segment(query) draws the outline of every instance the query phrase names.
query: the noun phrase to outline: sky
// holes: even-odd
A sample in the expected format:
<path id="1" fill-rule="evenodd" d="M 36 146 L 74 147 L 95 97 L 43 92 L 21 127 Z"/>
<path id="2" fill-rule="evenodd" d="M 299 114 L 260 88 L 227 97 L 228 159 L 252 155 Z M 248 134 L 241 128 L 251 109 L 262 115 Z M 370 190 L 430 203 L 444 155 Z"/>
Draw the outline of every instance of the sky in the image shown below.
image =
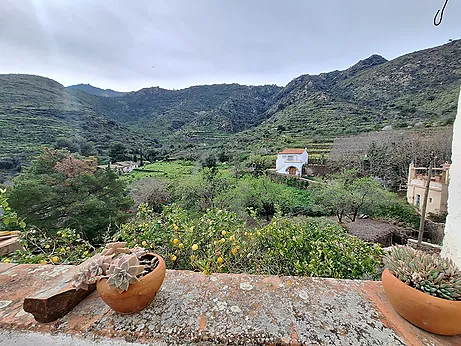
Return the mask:
<path id="1" fill-rule="evenodd" d="M 449 40 L 461 38 L 461 1 L 448 1 L 441 26 L 433 26 L 434 13 L 443 6 L 444 0 L 388 0 L 384 1 L 344 0 L 315 1 L 307 0 L 94 0 L 0 0 L 0 73 L 25 73 L 49 77 L 66 86 L 81 83 L 122 91 L 130 91 L 153 86 L 174 89 L 203 84 L 234 83 L 257 85 L 266 84 L 284 85 L 301 74 L 315 74 L 344 69 L 373 54 L 380 54 L 389 60 L 410 52 L 443 44 Z"/>

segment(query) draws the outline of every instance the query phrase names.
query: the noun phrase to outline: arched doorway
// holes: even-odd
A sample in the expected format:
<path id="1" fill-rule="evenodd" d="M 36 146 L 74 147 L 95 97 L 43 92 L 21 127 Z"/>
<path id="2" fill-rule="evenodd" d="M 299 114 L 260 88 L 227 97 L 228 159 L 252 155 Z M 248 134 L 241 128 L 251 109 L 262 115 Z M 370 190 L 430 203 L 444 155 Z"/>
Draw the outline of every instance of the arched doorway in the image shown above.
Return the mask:
<path id="1" fill-rule="evenodd" d="M 291 167 L 288 168 L 288 174 L 291 175 L 295 175 L 297 174 L 297 170 L 296 167 L 291 166 Z"/>

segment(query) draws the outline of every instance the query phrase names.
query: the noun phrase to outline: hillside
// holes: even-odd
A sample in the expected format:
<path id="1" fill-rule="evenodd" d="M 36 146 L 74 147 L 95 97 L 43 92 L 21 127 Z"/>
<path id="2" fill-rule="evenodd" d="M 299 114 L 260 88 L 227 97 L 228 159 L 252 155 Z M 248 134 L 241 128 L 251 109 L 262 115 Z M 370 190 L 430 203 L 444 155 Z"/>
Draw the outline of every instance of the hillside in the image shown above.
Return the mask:
<path id="1" fill-rule="evenodd" d="M 443 126 L 451 123 L 456 115 L 457 99 L 461 82 L 461 39 L 444 45 L 408 54 L 389 61 L 379 55 L 375 55 L 363 60 L 343 71 L 334 71 L 317 75 L 303 75 L 294 79 L 274 96 L 272 105 L 265 113 L 266 121 L 254 129 L 237 134 L 230 150 L 236 150 L 241 147 L 258 149 L 262 152 L 274 152 L 286 146 L 311 147 L 314 153 L 327 151 L 334 138 L 352 135 L 363 132 L 394 128 Z"/>
<path id="2" fill-rule="evenodd" d="M 98 114 L 90 107 L 85 99 L 88 95 L 80 91 L 75 94 L 71 94 L 60 84 L 50 79 L 38 76 L 9 74 L 0 76 L 0 135 L 2 146 L 0 153 L 0 169 L 16 168 L 20 163 L 27 163 L 33 155 L 39 154 L 41 145 L 52 145 L 59 138 L 73 139 L 90 143 L 94 148 L 94 153 L 103 157 L 112 142 L 121 141 L 128 145 L 134 145 L 138 143 L 151 144 L 150 140 L 140 140 L 139 136 L 123 125 L 113 120 L 108 119 Z"/>
<path id="3" fill-rule="evenodd" d="M 429 127 L 452 123 L 456 112 L 456 102 L 461 80 L 461 39 L 441 46 L 408 54 L 389 61 L 378 55 L 373 55 L 342 71 L 334 71 L 317 75 L 301 75 L 282 88 L 274 85 L 250 86 L 235 84 L 204 85 L 178 90 L 168 90 L 157 87 L 146 88 L 114 97 L 101 96 L 104 90 L 87 85 L 79 85 L 66 88 L 54 81 L 43 77 L 24 75 L 0 75 L 0 132 L 3 148 L 0 158 L 18 158 L 25 161 L 44 144 L 50 145 L 59 137 L 79 137 L 95 143 L 99 155 L 106 155 L 111 142 L 122 141 L 129 149 L 142 148 L 153 157 L 195 158 L 201 152 L 211 150 L 230 153 L 255 151 L 270 153 L 286 146 L 310 146 L 319 154 L 327 152 L 334 138 L 384 128 Z"/>
<path id="4" fill-rule="evenodd" d="M 72 85 L 67 87 L 67 89 L 75 89 L 80 90 L 92 95 L 107 97 L 117 97 L 125 95 L 127 93 L 122 92 L 118 92 L 110 89 L 103 89 L 92 86 L 89 84 L 78 84 L 76 85 Z"/>
<path id="5" fill-rule="evenodd" d="M 260 86 L 247 86 L 236 84 L 222 84 L 220 85 L 211 85 L 195 86 L 180 90 L 168 90 L 157 87 L 147 88 L 116 98 L 101 98 L 95 99 L 92 107 L 109 118 L 125 123 L 150 135 L 168 142 L 204 142 L 218 140 L 230 134 L 254 127 L 262 123 L 266 118 L 265 110 L 272 104 L 272 98 L 281 88 L 274 85 Z"/>

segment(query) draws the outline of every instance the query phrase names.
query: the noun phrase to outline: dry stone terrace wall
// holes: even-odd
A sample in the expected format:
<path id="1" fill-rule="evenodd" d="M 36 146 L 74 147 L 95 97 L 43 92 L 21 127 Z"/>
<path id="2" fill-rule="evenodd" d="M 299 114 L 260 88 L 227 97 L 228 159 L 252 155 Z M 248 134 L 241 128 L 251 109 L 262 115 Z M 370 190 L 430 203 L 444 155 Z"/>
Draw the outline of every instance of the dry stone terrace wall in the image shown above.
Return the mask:
<path id="1" fill-rule="evenodd" d="M 263 276 L 240 274 L 218 274 L 208 275 L 187 271 L 168 271 L 161 290 L 151 305 L 139 313 L 131 315 L 120 315 L 114 312 L 93 292 L 66 315 L 50 323 L 40 323 L 22 309 L 24 298 L 51 289 L 57 284 L 64 287 L 67 283 L 58 281 L 62 273 L 72 271 L 75 267 L 44 265 L 22 265 L 0 264 L 0 345 L 12 345 L 11 341 L 28 343 L 34 336 L 45 344 L 51 340 L 70 340 L 79 345 L 90 345 L 94 339 L 106 344 L 129 345 L 133 342 L 141 344 L 160 345 L 391 345 L 461 345 L 461 337 L 440 337 L 422 331 L 405 321 L 395 313 L 385 296 L 380 282 L 353 280 L 340 280 L 320 278 Z"/>

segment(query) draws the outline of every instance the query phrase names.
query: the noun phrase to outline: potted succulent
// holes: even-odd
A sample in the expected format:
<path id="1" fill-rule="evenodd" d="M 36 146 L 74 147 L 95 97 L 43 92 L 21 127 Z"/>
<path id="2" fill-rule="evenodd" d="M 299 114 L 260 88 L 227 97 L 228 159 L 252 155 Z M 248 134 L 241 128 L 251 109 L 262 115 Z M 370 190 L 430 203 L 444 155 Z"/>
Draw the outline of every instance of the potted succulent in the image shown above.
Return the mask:
<path id="1" fill-rule="evenodd" d="M 166 271 L 165 262 L 159 255 L 147 252 L 144 248 L 137 247 L 132 249 L 126 248 L 126 242 L 108 243 L 103 251 L 96 257 L 80 266 L 79 270 L 74 277 L 73 286 L 80 289 L 88 289 L 89 285 L 96 283 L 96 288 L 102 300 L 117 312 L 126 314 L 137 312 L 141 310 L 151 303 L 163 282 Z"/>
<path id="2" fill-rule="evenodd" d="M 385 293 L 395 310 L 408 321 L 424 330 L 441 335 L 452 335 L 461 334 L 461 272 L 451 260 L 443 258 L 436 254 L 428 254 L 407 246 L 395 246 L 390 249 L 389 253 L 385 256 L 384 261 L 387 267 L 382 274 L 382 281 Z"/>

